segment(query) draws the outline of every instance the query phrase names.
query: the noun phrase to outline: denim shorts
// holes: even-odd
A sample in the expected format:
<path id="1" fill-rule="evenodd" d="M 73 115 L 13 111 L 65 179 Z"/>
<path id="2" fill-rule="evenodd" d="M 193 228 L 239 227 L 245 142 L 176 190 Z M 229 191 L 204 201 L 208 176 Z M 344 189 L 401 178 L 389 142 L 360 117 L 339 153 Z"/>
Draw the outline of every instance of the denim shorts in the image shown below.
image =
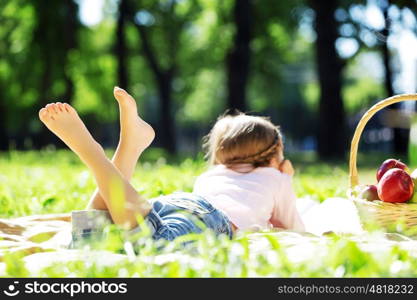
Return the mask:
<path id="1" fill-rule="evenodd" d="M 233 234 L 230 221 L 222 212 L 214 207 L 206 200 L 202 197 L 198 195 L 190 193 L 183 193 L 181 192 L 159 197 L 152 200 L 152 208 L 149 214 L 145 217 L 145 221 L 151 230 L 153 239 L 157 239 L 173 240 L 180 236 L 192 233 L 200 233 L 206 229 L 210 229 L 217 234 L 224 234 L 231 238 Z"/>
<path id="2" fill-rule="evenodd" d="M 233 233 L 229 219 L 219 210 L 215 208 L 206 200 L 202 197 L 195 194 L 187 193 L 174 193 L 169 195 L 151 199 L 152 207 L 151 211 L 144 219 L 152 234 L 152 238 L 158 240 L 158 239 L 173 240 L 177 237 L 192 233 L 199 233 L 206 229 L 210 229 L 217 234 L 225 234 L 231 238 Z M 103 231 L 104 227 L 112 223 L 109 212 L 105 210 L 83 210 L 83 211 L 72 211 L 72 240 L 70 248 L 77 248 L 89 243 L 92 240 L 100 240 L 103 236 Z M 129 231 L 133 234 L 140 230 L 140 226 Z"/>

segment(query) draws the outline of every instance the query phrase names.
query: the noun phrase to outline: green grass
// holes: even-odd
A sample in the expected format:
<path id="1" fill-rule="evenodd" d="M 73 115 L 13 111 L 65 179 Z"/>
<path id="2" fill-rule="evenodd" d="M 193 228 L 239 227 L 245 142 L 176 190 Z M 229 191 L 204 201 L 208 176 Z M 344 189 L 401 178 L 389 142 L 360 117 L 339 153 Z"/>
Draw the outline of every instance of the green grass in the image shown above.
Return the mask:
<path id="1" fill-rule="evenodd" d="M 22 258 L 17 255 L 6 255 L 4 259 L 5 267 L 0 276 L 40 276 L 63 277 L 67 276 L 96 277 L 132 276 L 139 277 L 244 277 L 251 276 L 308 277 L 338 276 L 354 277 L 373 276 L 417 276 L 416 252 L 400 245 L 385 247 L 379 246 L 380 234 L 370 234 L 365 243 L 357 241 L 355 237 L 328 236 L 320 239 L 311 239 L 300 245 L 291 244 L 282 235 L 265 234 L 257 239 L 261 249 L 255 248 L 246 234 L 231 241 L 226 238 L 216 238 L 208 232 L 200 235 L 188 236 L 168 244 L 152 241 L 145 229 L 135 237 L 128 239 L 117 228 L 109 227 L 107 240 L 91 247 L 115 253 L 128 254 L 126 259 L 109 266 L 81 260 L 55 264 L 34 274 L 26 268 Z M 74 155 L 67 151 L 45 151 L 41 152 L 8 152 L 0 155 L 0 217 L 15 217 L 24 215 L 68 212 L 84 208 L 95 187 L 92 177 Z M 139 191 L 148 198 L 177 191 L 191 191 L 195 178 L 207 168 L 202 158 L 174 160 L 169 164 L 160 156 L 160 152 L 150 151 L 139 166 L 132 182 Z M 348 184 L 347 164 L 334 164 L 314 163 L 314 157 L 305 156 L 293 159 L 297 173 L 294 183 L 298 197 L 310 197 L 319 201 L 336 196 L 345 197 Z M 374 156 L 360 158 L 361 174 L 364 182 L 374 182 L 375 170 L 382 158 Z M 194 243 L 184 244 L 186 239 L 192 239 Z"/>

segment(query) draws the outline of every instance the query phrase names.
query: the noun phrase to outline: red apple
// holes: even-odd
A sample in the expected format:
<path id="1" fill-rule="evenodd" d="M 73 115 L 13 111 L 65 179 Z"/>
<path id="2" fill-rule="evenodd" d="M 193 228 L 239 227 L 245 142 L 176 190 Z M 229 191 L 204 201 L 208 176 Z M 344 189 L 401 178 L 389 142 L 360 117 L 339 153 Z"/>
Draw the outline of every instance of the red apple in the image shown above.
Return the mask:
<path id="1" fill-rule="evenodd" d="M 411 198 L 408 202 L 409 203 L 417 203 L 417 193 L 415 192 L 414 192 L 412 197 Z"/>
<path id="2" fill-rule="evenodd" d="M 380 200 L 379 195 L 378 197 L 377 186 L 375 185 L 366 185 L 361 191 L 358 196 L 360 197 L 358 198 L 369 200 L 367 201 Z"/>
<path id="3" fill-rule="evenodd" d="M 401 169 L 397 168 L 394 168 L 389 170 L 383 175 L 378 184 L 378 195 L 381 200 L 385 202 L 398 203 L 402 203 L 407 201 L 413 196 L 414 188 L 414 184 L 412 179 L 408 173 Z"/>
<path id="4" fill-rule="evenodd" d="M 408 169 L 407 165 L 406 165 L 400 161 L 395 159 L 387 159 L 382 163 L 377 172 L 377 181 L 379 182 L 385 173 L 389 170 L 393 168 L 398 168 L 402 170 L 408 171 Z"/>

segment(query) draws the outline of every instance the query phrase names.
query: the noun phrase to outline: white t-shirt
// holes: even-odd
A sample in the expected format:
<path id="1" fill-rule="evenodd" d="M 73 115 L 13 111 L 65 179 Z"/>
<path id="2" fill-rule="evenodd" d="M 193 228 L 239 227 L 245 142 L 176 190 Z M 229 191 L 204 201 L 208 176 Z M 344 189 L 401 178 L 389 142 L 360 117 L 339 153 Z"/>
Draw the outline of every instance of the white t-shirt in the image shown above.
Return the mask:
<path id="1" fill-rule="evenodd" d="M 272 227 L 278 227 L 291 230 L 304 231 L 304 227 L 296 207 L 296 196 L 292 187 L 292 177 L 282 173 L 276 169 L 271 167 L 259 167 L 248 173 L 243 173 L 235 171 L 223 165 L 216 165 L 216 166 L 199 176 L 196 181 L 194 187 L 194 193 L 201 195 L 215 207 L 225 213 L 233 224 L 240 230 L 250 230 L 269 229 Z"/>

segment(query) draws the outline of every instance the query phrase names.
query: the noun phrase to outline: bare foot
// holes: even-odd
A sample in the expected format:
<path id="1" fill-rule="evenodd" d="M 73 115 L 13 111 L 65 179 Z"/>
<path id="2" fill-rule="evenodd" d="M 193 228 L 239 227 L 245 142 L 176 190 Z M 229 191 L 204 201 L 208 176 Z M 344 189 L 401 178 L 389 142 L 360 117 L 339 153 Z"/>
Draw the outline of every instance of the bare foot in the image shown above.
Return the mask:
<path id="1" fill-rule="evenodd" d="M 39 118 L 46 126 L 50 130 L 56 135 L 70 148 L 76 153 L 81 156 L 82 153 L 94 150 L 102 150 L 101 146 L 95 141 L 89 132 L 73 107 L 66 103 L 56 102 L 58 103 L 52 103 L 47 105 L 39 111 Z"/>
<path id="2" fill-rule="evenodd" d="M 120 116 L 120 126 L 121 130 L 120 137 L 121 143 L 123 143 L 133 150 L 136 150 L 141 152 L 147 148 L 152 142 L 155 136 L 155 133 L 152 127 L 146 122 L 138 116 L 137 105 L 135 99 L 123 89 L 116 87 L 114 89 L 114 95 L 119 104 Z"/>

